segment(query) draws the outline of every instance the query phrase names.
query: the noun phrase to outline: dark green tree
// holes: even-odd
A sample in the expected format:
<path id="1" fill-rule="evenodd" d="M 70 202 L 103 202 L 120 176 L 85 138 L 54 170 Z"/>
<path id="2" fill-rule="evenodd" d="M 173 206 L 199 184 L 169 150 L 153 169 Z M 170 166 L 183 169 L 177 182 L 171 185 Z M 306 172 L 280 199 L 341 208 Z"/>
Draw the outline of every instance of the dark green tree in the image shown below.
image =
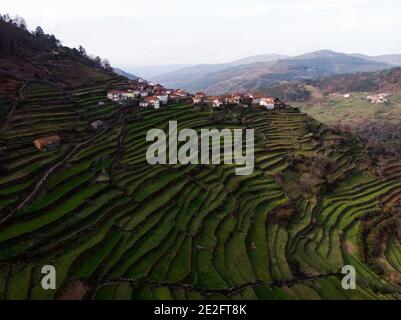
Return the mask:
<path id="1" fill-rule="evenodd" d="M 35 31 L 35 35 L 38 37 L 42 37 L 44 36 L 44 32 L 42 28 L 39 26 L 38 26 Z"/>
<path id="2" fill-rule="evenodd" d="M 86 55 L 86 50 L 80 45 L 78 50 L 79 50 L 80 55 L 82 56 Z"/>

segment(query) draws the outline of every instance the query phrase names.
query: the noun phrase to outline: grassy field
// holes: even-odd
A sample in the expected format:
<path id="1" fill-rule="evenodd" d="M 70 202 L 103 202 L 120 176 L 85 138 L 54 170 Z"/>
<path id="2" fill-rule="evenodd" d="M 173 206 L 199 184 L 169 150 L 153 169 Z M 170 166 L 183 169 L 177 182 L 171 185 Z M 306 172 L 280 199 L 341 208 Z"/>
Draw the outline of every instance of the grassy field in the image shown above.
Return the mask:
<path id="1" fill-rule="evenodd" d="M 390 98 L 388 103 L 382 104 L 371 104 L 363 98 L 370 94 L 366 93 L 352 93 L 350 98 L 327 96 L 316 101 L 304 103 L 295 103 L 292 105 L 298 107 L 304 112 L 325 124 L 332 125 L 339 123 L 346 125 L 353 125 L 367 121 L 374 121 L 385 120 L 392 121 L 396 123 L 401 123 L 401 93 L 393 94 Z"/>
<path id="2" fill-rule="evenodd" d="M 364 161 L 364 147 L 358 141 L 334 131 L 293 108 L 269 111 L 255 110 L 244 111 L 238 124 L 215 123 L 211 112 L 194 112 L 191 105 L 173 105 L 161 110 L 123 113 L 114 104 L 98 105 L 105 99 L 106 85 L 62 92 L 50 87 L 32 86 L 27 88 L 26 99 L 16 110 L 14 121 L 1 137 L 0 208 L 0 299 L 47 299 L 70 298 L 93 299 L 401 299 L 400 283 L 395 275 L 400 274 L 400 244 L 396 234 L 386 239 L 383 256 L 373 262 L 365 258 L 366 230 L 374 234 L 376 229 L 366 222 L 368 216 L 376 213 L 376 226 L 392 218 L 391 211 L 401 203 L 401 163 L 392 163 L 388 176 L 379 179 Z M 236 176 L 234 165 L 164 165 L 150 166 L 146 161 L 146 133 L 152 128 L 167 128 L 169 120 L 177 120 L 180 127 L 199 129 L 217 127 L 254 128 L 256 140 L 255 151 L 255 170 L 251 176 Z M 324 185 L 318 184 L 306 189 L 301 183 L 308 170 L 308 164 L 315 162 L 323 156 L 331 165 L 324 178 Z M 32 146 L 32 138 L 53 132 L 62 135 L 62 147 L 52 152 L 39 152 Z M 345 118 L 352 102 L 357 100 L 361 117 L 379 112 L 376 108 L 387 108 L 396 118 L 399 105 L 369 106 L 356 96 L 339 104 Z M 41 267 L 46 264 L 55 265 L 57 272 L 57 290 L 44 291 L 41 287 Z M 357 268 L 357 290 L 347 291 L 341 288 L 341 269 L 344 264 L 351 264 Z M 304 109 L 324 122 L 333 121 L 334 110 L 319 114 L 323 106 Z M 88 123 L 98 118 L 108 120 L 108 126 L 93 133 Z M 378 263 L 387 268 L 381 273 L 376 272 Z M 43 180 L 39 191 L 34 188 Z M 18 206 L 28 199 L 25 207 Z"/>

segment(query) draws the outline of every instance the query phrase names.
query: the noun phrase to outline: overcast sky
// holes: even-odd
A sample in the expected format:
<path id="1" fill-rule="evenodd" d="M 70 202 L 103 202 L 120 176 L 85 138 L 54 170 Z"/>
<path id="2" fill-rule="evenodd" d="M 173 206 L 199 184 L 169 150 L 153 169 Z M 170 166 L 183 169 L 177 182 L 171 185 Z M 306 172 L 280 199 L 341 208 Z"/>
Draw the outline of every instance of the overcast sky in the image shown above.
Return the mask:
<path id="1" fill-rule="evenodd" d="M 30 29 L 34 29 L 39 24 L 46 32 L 55 34 L 66 46 L 77 47 L 81 44 L 91 53 L 109 59 L 114 66 L 125 67 L 149 65 L 214 63 L 225 62 L 256 54 L 275 53 L 294 55 L 314 50 L 327 49 L 349 53 L 355 52 L 369 54 L 401 53 L 401 1 L 396 0 L 216 0 L 80 0 L 0 0 L 2 13 L 17 14 L 25 18 Z"/>

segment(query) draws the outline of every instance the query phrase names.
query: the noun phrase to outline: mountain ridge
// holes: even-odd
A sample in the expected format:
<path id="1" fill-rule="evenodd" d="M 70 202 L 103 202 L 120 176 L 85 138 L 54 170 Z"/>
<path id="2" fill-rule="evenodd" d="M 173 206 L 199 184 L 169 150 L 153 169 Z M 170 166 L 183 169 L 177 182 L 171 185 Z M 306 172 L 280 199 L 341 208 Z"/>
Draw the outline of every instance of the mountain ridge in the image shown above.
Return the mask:
<path id="1" fill-rule="evenodd" d="M 350 74 L 343 74 L 324 77 L 317 79 L 312 79 L 293 81 L 288 81 L 267 87 L 260 87 L 254 91 L 262 94 L 274 96 L 283 100 L 290 102 L 310 100 L 316 94 L 322 96 L 332 94 L 344 94 L 352 92 L 367 92 L 372 93 L 397 92 L 401 92 L 401 67 L 371 72 L 365 72 Z"/>
<path id="2" fill-rule="evenodd" d="M 316 79 L 323 76 L 328 76 L 340 74 L 373 71 L 389 69 L 395 66 L 381 61 L 376 61 L 373 57 L 369 59 L 329 50 L 320 50 L 292 57 L 282 56 L 274 54 L 255 56 L 234 61 L 230 63 L 216 64 L 204 64 L 179 70 L 161 75 L 153 79 L 168 87 L 174 86 L 183 88 L 194 91 L 204 91 L 210 94 L 222 94 L 232 91 L 251 91 L 264 86 L 274 85 L 282 81 L 298 80 L 305 79 Z M 391 58 L 396 61 L 397 54 Z M 263 57 L 271 57 L 270 61 Z M 256 61 L 259 59 L 265 59 L 265 61 Z"/>
<path id="3" fill-rule="evenodd" d="M 125 77 L 130 80 L 136 80 L 140 79 L 139 77 L 130 73 L 125 71 L 125 70 L 115 67 L 114 66 L 113 71 L 116 73 L 120 75 Z"/>

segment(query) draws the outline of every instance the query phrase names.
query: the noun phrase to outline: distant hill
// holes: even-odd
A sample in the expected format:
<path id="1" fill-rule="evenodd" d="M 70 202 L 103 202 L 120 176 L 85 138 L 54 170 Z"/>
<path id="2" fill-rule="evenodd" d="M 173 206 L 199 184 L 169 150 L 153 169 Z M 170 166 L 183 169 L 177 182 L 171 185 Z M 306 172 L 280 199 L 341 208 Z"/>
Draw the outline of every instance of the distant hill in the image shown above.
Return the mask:
<path id="1" fill-rule="evenodd" d="M 359 54 L 352 54 L 352 56 L 354 56 L 368 60 L 385 63 L 395 66 L 401 66 L 401 54 L 394 54 L 384 55 L 374 56 L 370 56 Z"/>
<path id="2" fill-rule="evenodd" d="M 343 93 L 350 92 L 383 92 L 390 91 L 388 92 L 401 91 L 401 67 L 397 67 L 392 69 L 374 72 L 352 74 L 338 75 L 313 81 L 308 81 L 309 84 L 319 89 L 323 94 L 327 94 L 339 92 Z"/>
<path id="3" fill-rule="evenodd" d="M 201 79 L 211 73 L 217 72 L 228 68 L 235 67 L 243 65 L 249 65 L 258 62 L 267 62 L 276 61 L 280 59 L 284 59 L 288 58 L 288 56 L 276 54 L 266 54 L 264 55 L 257 55 L 248 57 L 230 62 L 226 63 L 216 64 L 208 64 L 190 65 L 179 68 L 178 69 L 179 65 L 165 66 L 164 65 L 164 69 L 170 69 L 172 70 L 167 70 L 163 73 L 155 74 L 147 78 L 158 82 L 163 81 L 171 82 L 170 87 L 174 87 L 174 83 L 176 82 L 179 88 L 188 78 L 188 76 L 194 77 L 194 79 L 190 79 L 196 81 Z M 163 70 L 162 66 L 153 66 L 157 71 Z M 144 67 L 146 70 L 152 67 Z M 173 78 L 178 77 L 175 79 Z"/>
<path id="4" fill-rule="evenodd" d="M 127 78 L 131 80 L 138 80 L 139 78 L 139 77 L 129 73 L 119 68 L 113 68 L 113 71 L 118 74 Z"/>
<path id="5" fill-rule="evenodd" d="M 329 76 L 311 80 L 284 81 L 276 85 L 258 88 L 254 91 L 262 94 L 271 95 L 287 101 L 305 101 L 309 99 L 334 93 L 365 92 L 401 92 L 401 67 L 397 67 L 391 69 L 372 72 L 367 72 Z"/>
<path id="6" fill-rule="evenodd" d="M 171 65 L 158 65 L 142 66 L 124 67 L 125 70 L 138 76 L 149 80 L 153 80 L 153 78 L 165 73 L 167 73 L 194 66 L 194 64 L 173 64 Z"/>
<path id="7" fill-rule="evenodd" d="M 250 64 L 258 62 L 269 62 L 278 60 L 282 59 L 286 59 L 290 58 L 289 56 L 285 55 L 276 54 L 272 54 L 256 55 L 237 60 L 230 63 L 228 64 L 231 66 L 237 66 L 246 64 Z"/>
<path id="8" fill-rule="evenodd" d="M 159 82 L 168 87 L 181 87 L 193 91 L 205 91 L 210 94 L 222 94 L 234 91 L 252 91 L 259 88 L 278 85 L 284 81 L 312 79 L 339 74 L 365 72 L 388 69 L 394 66 L 386 63 L 328 50 L 322 50 L 293 57 L 289 57 L 277 55 L 264 55 L 251 57 L 225 64 L 203 65 L 183 69 L 156 77 L 155 81 Z"/>
<path id="9" fill-rule="evenodd" d="M 243 70 L 245 68 L 249 68 L 256 63 L 259 65 L 262 63 L 269 65 L 274 61 L 281 59 L 289 58 L 287 56 L 276 54 L 267 54 L 265 55 L 260 55 L 248 57 L 227 63 L 217 64 L 203 64 L 187 67 L 160 75 L 152 78 L 152 80 L 164 84 L 168 87 L 182 87 L 194 91 L 202 90 L 213 84 L 219 83 L 225 80 L 226 72 L 230 73 L 234 73 L 239 70 Z M 210 92 L 214 89 L 209 89 L 205 90 Z"/>
<path id="10" fill-rule="evenodd" d="M 330 58 L 347 57 L 347 54 L 333 51 L 331 50 L 317 50 L 319 51 L 315 51 L 306 53 L 293 57 L 289 58 L 295 60 L 304 59 L 323 58 Z"/>

